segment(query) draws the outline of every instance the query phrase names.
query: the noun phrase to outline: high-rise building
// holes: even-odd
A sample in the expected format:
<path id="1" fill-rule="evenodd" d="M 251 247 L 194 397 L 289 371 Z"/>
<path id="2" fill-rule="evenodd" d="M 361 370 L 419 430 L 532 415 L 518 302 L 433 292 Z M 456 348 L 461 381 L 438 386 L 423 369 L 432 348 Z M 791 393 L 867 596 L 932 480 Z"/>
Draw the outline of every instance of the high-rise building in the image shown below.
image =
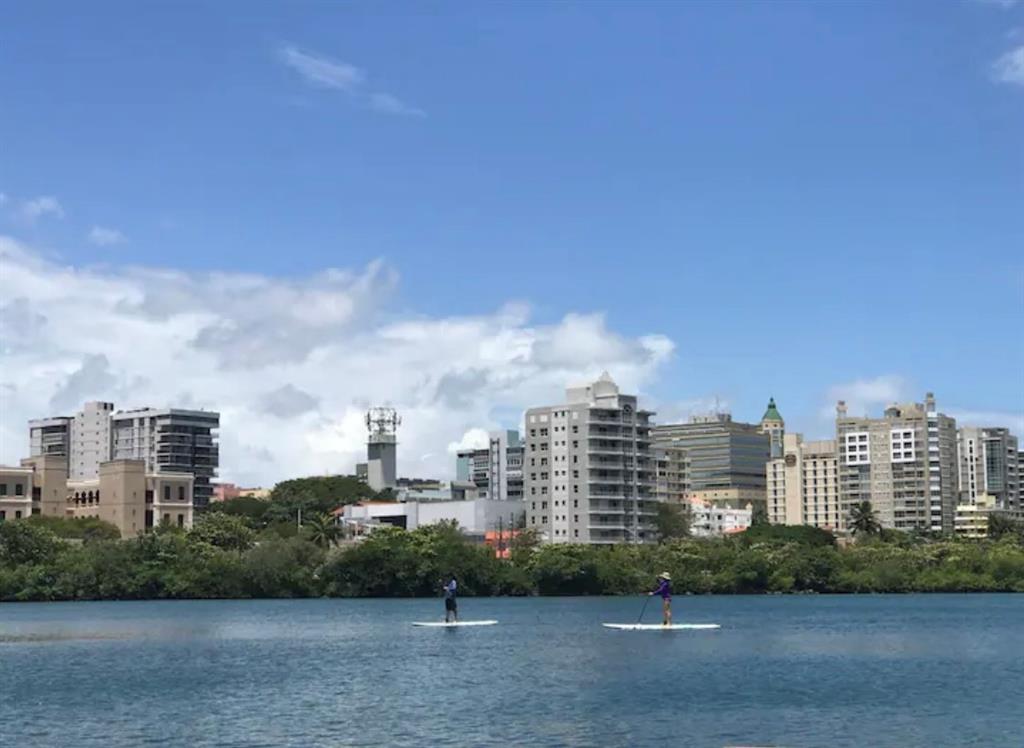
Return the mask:
<path id="1" fill-rule="evenodd" d="M 198 410 L 144 408 L 117 412 L 110 417 L 113 440 L 112 460 L 144 460 L 146 473 L 185 473 L 194 476 L 194 504 L 196 508 L 205 508 L 209 503 L 213 490 L 211 483 L 219 468 L 219 449 L 217 439 L 220 413 Z"/>
<path id="2" fill-rule="evenodd" d="M 840 522 L 845 523 L 850 507 L 864 501 L 870 501 L 884 528 L 953 532 L 957 494 L 956 424 L 954 419 L 938 412 L 933 393 L 927 393 L 925 403 L 896 404 L 886 409 L 882 418 L 849 417 L 844 401 L 837 404 L 836 432 L 839 474 Z"/>
<path id="3" fill-rule="evenodd" d="M 1021 510 L 1020 499 L 1018 440 L 1007 428 L 987 427 L 966 427 L 959 428 L 957 447 L 959 470 L 958 491 L 960 504 L 970 505 L 977 504 L 981 496 L 991 497 L 990 505 L 997 511 L 1017 512 Z"/>
<path id="4" fill-rule="evenodd" d="M 639 409 L 636 396 L 622 394 L 608 374 L 589 385 L 567 389 L 566 404 L 528 409 L 526 416 L 526 447 L 523 466 L 527 527 L 539 530 L 545 542 L 599 543 L 643 542 L 653 535 L 652 522 L 656 510 L 655 469 L 651 438 L 650 411 Z"/>
<path id="5" fill-rule="evenodd" d="M 29 421 L 30 439 L 30 455 L 34 457 L 47 455 L 51 456 L 69 458 L 71 451 L 71 432 L 74 419 L 70 417 L 51 417 L 53 418 L 35 419 Z"/>
<path id="6" fill-rule="evenodd" d="M 769 401 L 768 405 L 760 423 L 760 430 L 769 436 L 770 444 L 770 457 L 774 459 L 782 456 L 783 446 L 783 438 L 785 431 L 785 424 L 783 419 L 777 408 L 773 396 Z"/>
<path id="7" fill-rule="evenodd" d="M 676 501 L 697 498 L 722 506 L 745 509 L 749 503 L 755 511 L 764 509 L 766 484 L 765 466 L 770 457 L 771 434 L 763 432 L 761 425 L 734 422 L 728 413 L 719 413 L 709 416 L 693 416 L 688 423 L 653 426 L 654 447 L 659 467 L 659 491 L 663 492 L 663 499 Z"/>
<path id="8" fill-rule="evenodd" d="M 809 525 L 830 530 L 838 530 L 842 522 L 839 500 L 837 452 L 835 440 L 804 441 L 801 434 L 790 433 L 783 436 L 782 455 L 771 460 L 766 466 L 768 519 L 772 524 Z"/>
<path id="9" fill-rule="evenodd" d="M 488 448 L 463 450 L 458 452 L 456 458 L 456 481 L 466 483 L 473 483 L 476 487 L 478 497 L 496 500 L 521 500 L 523 496 L 523 473 L 522 469 L 524 447 L 517 430 L 504 430 L 490 433 Z"/>
<path id="10" fill-rule="evenodd" d="M 110 419 L 114 406 L 111 402 L 91 401 L 85 403 L 82 409 L 74 417 L 71 426 L 69 473 L 69 480 L 89 480 L 98 479 L 100 464 L 111 459 L 111 423 Z"/>

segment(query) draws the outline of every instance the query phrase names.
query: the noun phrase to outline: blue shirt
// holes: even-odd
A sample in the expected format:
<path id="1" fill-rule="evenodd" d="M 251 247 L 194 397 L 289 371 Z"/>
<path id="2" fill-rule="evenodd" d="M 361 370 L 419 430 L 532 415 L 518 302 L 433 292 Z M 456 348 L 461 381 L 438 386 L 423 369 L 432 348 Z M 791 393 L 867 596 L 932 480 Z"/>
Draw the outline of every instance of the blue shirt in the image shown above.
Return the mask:
<path id="1" fill-rule="evenodd" d="M 664 599 L 671 599 L 672 592 L 670 580 L 660 579 L 657 588 L 652 594 L 660 596 Z"/>
<path id="2" fill-rule="evenodd" d="M 455 599 L 456 595 L 457 585 L 456 581 L 453 578 L 449 583 L 445 585 L 444 589 L 445 595 L 445 599 Z"/>

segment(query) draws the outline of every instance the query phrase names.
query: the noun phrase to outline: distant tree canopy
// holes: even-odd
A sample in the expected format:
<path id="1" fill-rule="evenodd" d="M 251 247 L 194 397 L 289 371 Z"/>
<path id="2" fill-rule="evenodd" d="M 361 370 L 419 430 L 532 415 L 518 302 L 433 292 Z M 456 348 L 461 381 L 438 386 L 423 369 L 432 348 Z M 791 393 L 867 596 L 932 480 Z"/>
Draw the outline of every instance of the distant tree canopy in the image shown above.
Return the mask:
<path id="1" fill-rule="evenodd" d="M 219 513 L 243 518 L 252 529 L 280 537 L 290 537 L 296 533 L 300 510 L 303 516 L 312 519 L 328 513 L 339 506 L 350 504 L 366 499 L 385 500 L 360 480 L 351 476 L 315 476 L 284 481 L 274 486 L 267 500 L 244 496 L 210 504 L 207 513 Z"/>
<path id="2" fill-rule="evenodd" d="M 24 520 L 31 524 L 48 530 L 61 539 L 76 539 L 88 542 L 96 540 L 115 539 L 120 538 L 120 532 L 116 526 L 96 517 L 86 517 L 70 518 L 41 515 L 34 515 Z"/>
<path id="3" fill-rule="evenodd" d="M 266 531 L 256 536 L 243 518 L 208 512 L 191 531 L 162 526 L 139 538 L 71 543 L 42 526 L 24 520 L 0 522 L 0 601 L 39 600 L 357 596 L 438 596 L 443 578 L 454 573 L 463 595 L 520 595 L 637 594 L 652 590 L 657 573 L 670 572 L 675 593 L 852 592 L 925 592 L 1024 591 L 1024 542 L 1008 532 L 999 540 L 927 539 L 900 533 L 899 544 L 887 542 L 884 533 L 841 549 L 834 546 L 828 532 L 805 527 L 758 527 L 726 538 L 674 539 L 655 544 L 599 546 L 564 544 L 536 545 L 536 534 L 526 531 L 516 539 L 510 559 L 497 558 L 493 549 L 469 541 L 452 522 L 429 525 L 410 531 L 384 527 L 358 543 L 334 548 L 329 526 L 318 516 L 299 533 L 291 521 L 291 538 Z"/>
<path id="4" fill-rule="evenodd" d="M 687 508 L 680 504 L 668 502 L 658 502 L 654 519 L 655 532 L 659 541 L 663 541 L 687 537 L 690 533 L 690 516 Z"/>
<path id="5" fill-rule="evenodd" d="M 773 543 L 777 544 L 792 543 L 811 546 L 835 546 L 836 538 L 832 533 L 826 530 L 810 526 L 760 524 L 752 526 L 737 536 L 741 542 L 747 545 L 755 543 Z"/>

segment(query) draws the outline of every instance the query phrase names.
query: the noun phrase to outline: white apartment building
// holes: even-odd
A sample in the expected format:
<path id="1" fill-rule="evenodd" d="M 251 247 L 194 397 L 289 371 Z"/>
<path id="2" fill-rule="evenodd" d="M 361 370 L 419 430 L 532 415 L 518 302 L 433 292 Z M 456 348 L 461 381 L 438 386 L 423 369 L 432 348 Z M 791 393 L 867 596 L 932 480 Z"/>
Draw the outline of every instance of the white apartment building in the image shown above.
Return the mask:
<path id="1" fill-rule="evenodd" d="M 1005 428 L 964 426 L 958 430 L 957 453 L 959 468 L 958 492 L 960 505 L 975 505 L 985 496 L 992 500 L 983 502 L 991 505 L 994 510 L 1017 513 L 1024 509 L 1021 504 L 1020 467 L 1018 463 L 1018 439 Z"/>
<path id="2" fill-rule="evenodd" d="M 528 528 L 537 529 L 546 543 L 640 543 L 653 536 L 652 523 L 657 503 L 655 465 L 652 450 L 650 417 L 654 414 L 638 408 L 636 396 L 622 394 L 608 374 L 604 373 L 598 380 L 589 385 L 567 389 L 566 404 L 528 409 L 525 417 L 524 492 Z"/>
<path id="3" fill-rule="evenodd" d="M 850 417 L 844 402 L 838 402 L 836 425 L 839 479 L 840 522 L 844 528 L 850 506 L 870 500 L 884 528 L 953 532 L 957 498 L 956 420 L 937 411 L 934 395 L 928 392 L 924 403 L 896 404 L 886 409 L 882 418 Z"/>
<path id="4" fill-rule="evenodd" d="M 751 526 L 753 512 L 752 505 L 742 508 L 720 506 L 710 502 L 697 499 L 689 499 L 690 514 L 689 518 L 690 534 L 695 537 L 717 537 L 744 531 Z"/>
<path id="5" fill-rule="evenodd" d="M 84 404 L 83 408 L 74 416 L 71 425 L 69 472 L 69 480 L 94 480 L 99 478 L 100 464 L 111 459 L 111 430 L 110 417 L 115 406 L 111 402 L 91 401 Z"/>
<path id="6" fill-rule="evenodd" d="M 782 437 L 782 455 L 771 460 L 766 464 L 768 519 L 772 524 L 809 525 L 833 531 L 838 530 L 843 521 L 839 498 L 837 449 L 835 440 L 804 441 L 802 434 L 788 433 Z"/>

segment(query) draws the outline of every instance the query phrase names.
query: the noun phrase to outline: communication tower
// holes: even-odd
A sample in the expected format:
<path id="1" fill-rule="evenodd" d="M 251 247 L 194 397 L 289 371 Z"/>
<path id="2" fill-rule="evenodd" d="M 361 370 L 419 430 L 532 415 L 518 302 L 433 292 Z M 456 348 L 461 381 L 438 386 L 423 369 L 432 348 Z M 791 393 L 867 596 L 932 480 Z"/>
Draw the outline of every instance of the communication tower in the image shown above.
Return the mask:
<path id="1" fill-rule="evenodd" d="M 395 487 L 397 480 L 397 428 L 401 423 L 401 419 L 396 410 L 389 407 L 373 407 L 366 413 L 366 422 L 369 434 L 367 446 L 367 483 L 373 490 L 378 491 Z"/>

